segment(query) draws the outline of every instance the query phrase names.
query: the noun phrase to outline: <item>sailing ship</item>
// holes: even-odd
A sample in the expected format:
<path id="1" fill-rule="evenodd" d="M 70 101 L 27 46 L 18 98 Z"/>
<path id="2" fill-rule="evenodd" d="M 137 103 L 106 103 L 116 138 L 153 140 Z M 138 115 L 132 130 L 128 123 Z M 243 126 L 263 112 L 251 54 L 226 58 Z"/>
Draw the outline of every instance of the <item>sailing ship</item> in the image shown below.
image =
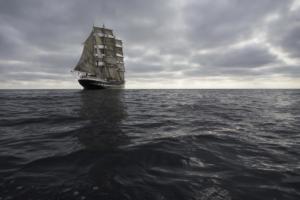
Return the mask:
<path id="1" fill-rule="evenodd" d="M 122 42 L 121 40 L 115 37 L 112 30 L 106 28 L 103 24 L 103 27 L 98 27 L 94 26 L 90 34 L 84 43 L 82 54 L 78 62 L 73 71 L 77 73 L 78 77 L 78 81 L 84 89 L 103 89 L 112 88 L 119 89 L 124 88 L 125 83 L 124 76 L 125 71 L 124 64 Z"/>

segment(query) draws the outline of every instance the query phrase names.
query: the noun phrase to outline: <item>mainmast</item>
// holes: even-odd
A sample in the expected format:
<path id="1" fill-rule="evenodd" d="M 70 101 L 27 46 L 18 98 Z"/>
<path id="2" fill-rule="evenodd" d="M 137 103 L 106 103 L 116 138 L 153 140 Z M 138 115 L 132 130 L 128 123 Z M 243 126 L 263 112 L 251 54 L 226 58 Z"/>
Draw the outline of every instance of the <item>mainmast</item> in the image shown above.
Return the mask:
<path id="1" fill-rule="evenodd" d="M 112 30 L 106 28 L 103 24 L 103 27 L 99 27 L 93 26 L 93 29 L 91 33 L 84 43 L 84 48 L 80 59 L 75 69 L 76 71 L 85 72 L 89 75 L 103 80 L 108 81 L 124 82 L 124 63 L 123 56 L 122 41 L 115 37 Z"/>
<path id="2" fill-rule="evenodd" d="M 92 76 L 103 80 L 108 81 L 124 82 L 124 63 L 123 54 L 122 41 L 115 37 L 112 30 L 106 28 L 103 24 L 103 27 L 99 27 L 93 26 L 93 29 L 89 36 L 85 41 L 83 51 L 80 59 L 74 70 L 81 72 L 85 72 L 87 76 Z"/>

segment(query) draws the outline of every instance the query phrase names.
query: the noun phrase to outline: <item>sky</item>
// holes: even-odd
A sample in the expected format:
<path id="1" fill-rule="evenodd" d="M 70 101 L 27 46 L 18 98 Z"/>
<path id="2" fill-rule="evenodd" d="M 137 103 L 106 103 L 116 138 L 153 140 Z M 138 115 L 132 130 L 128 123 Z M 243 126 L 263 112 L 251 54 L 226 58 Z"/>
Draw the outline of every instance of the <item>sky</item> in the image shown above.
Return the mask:
<path id="1" fill-rule="evenodd" d="M 33 89 L 52 88 L 56 89 L 81 88 L 71 71 L 79 60 L 83 48 L 82 44 L 91 31 L 93 25 L 102 26 L 113 29 L 115 35 L 123 41 L 125 59 L 126 79 L 126 88 L 300 88 L 300 0 L 150 0 L 1 0 L 0 2 L 0 89 Z"/>

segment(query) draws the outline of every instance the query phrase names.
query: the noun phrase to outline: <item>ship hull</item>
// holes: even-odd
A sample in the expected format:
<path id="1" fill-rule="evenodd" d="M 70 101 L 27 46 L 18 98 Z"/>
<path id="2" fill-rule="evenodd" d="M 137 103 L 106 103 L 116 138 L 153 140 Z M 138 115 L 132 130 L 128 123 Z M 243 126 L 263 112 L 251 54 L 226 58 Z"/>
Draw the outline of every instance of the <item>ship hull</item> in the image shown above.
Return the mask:
<path id="1" fill-rule="evenodd" d="M 98 80 L 81 79 L 77 80 L 84 89 L 90 89 L 88 90 L 95 89 L 123 89 L 124 87 L 124 83 L 115 83 L 105 82 Z"/>

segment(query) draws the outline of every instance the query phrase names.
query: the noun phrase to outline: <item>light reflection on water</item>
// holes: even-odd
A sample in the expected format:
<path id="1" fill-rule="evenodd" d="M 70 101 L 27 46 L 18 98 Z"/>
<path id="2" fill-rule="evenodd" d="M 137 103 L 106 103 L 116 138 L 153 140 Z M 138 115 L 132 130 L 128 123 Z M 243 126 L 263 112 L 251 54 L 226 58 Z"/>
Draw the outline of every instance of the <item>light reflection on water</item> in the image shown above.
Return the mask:
<path id="1" fill-rule="evenodd" d="M 299 199 L 300 172 L 299 168 L 300 92 L 296 90 L 117 90 L 83 91 L 79 90 L 17 91 L 1 91 L 0 118 L 1 133 L 0 140 L 0 197 L 15 199 L 37 198 L 62 199 L 190 199 Z"/>

